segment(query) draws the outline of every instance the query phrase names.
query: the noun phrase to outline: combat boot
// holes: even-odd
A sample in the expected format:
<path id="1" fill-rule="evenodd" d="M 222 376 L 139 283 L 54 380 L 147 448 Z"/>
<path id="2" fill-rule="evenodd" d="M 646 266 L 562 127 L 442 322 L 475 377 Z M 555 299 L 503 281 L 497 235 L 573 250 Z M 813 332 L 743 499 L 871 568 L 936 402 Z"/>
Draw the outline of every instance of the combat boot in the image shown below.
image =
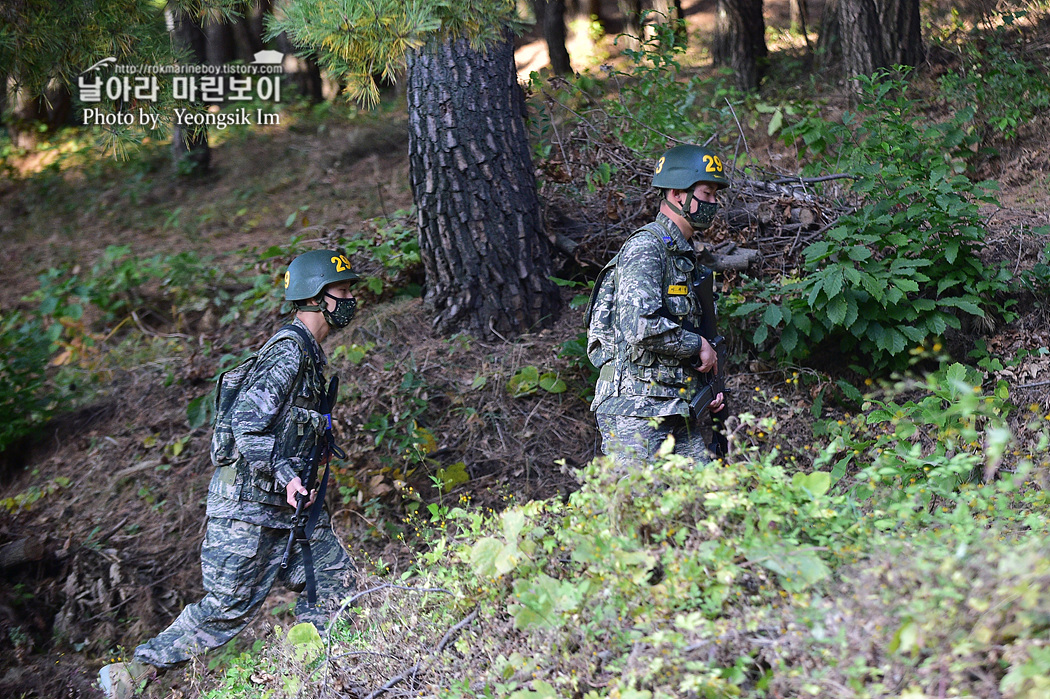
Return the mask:
<path id="1" fill-rule="evenodd" d="M 133 660 L 127 661 L 112 663 L 102 667 L 99 673 L 99 683 L 104 694 L 109 699 L 129 699 L 137 694 L 151 678 L 152 666 Z"/>

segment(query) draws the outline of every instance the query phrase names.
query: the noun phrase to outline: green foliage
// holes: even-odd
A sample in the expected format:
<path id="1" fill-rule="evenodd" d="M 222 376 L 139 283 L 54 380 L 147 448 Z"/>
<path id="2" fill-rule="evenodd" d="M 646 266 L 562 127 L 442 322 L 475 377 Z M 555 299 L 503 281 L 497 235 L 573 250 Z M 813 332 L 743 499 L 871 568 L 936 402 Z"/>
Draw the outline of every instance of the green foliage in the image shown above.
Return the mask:
<path id="1" fill-rule="evenodd" d="M 50 357 L 50 340 L 38 318 L 32 317 L 17 312 L 0 316 L 0 452 L 51 416 L 60 406 L 58 399 L 50 394 L 47 385 L 47 368 Z"/>
<path id="2" fill-rule="evenodd" d="M 1050 241 L 1045 246 L 1036 263 L 1029 269 L 1024 270 L 1020 276 L 1019 282 L 1021 286 L 1038 295 L 1044 297 L 1050 294 Z M 1045 226 L 1031 231 L 1042 238 L 1050 237 L 1050 226 Z"/>
<path id="3" fill-rule="evenodd" d="M 1000 13 L 1003 23 L 991 30 L 967 36 L 957 47 L 962 61 L 957 71 L 948 72 L 939 79 L 942 96 L 958 109 L 971 107 L 976 110 L 975 121 L 980 131 L 982 143 L 987 144 L 997 139 L 1015 140 L 1020 128 L 1050 107 L 1050 64 L 1028 51 L 1023 37 L 1016 33 L 1015 22 L 1026 15 L 1025 11 Z"/>
<path id="4" fill-rule="evenodd" d="M 0 499 L 0 505 L 10 514 L 14 514 L 31 509 L 35 503 L 61 489 L 67 488 L 70 484 L 70 479 L 60 476 L 49 480 L 42 485 L 32 485 L 26 490 L 11 497 Z"/>
<path id="5" fill-rule="evenodd" d="M 374 296 L 379 297 L 392 290 L 402 289 L 407 295 L 418 296 L 421 290 L 419 284 L 409 280 L 421 270 L 422 265 L 414 212 L 398 209 L 392 216 L 373 219 L 365 223 L 365 231 L 339 240 L 340 244 L 354 263 L 354 268 L 363 278 L 362 283 Z"/>
<path id="6" fill-rule="evenodd" d="M 533 394 L 539 389 L 555 394 L 564 393 L 567 389 L 567 385 L 559 376 L 557 372 L 549 371 L 541 373 L 536 366 L 529 365 L 521 368 L 507 381 L 507 390 L 512 396 L 517 397 Z"/>
<path id="7" fill-rule="evenodd" d="M 1000 300 L 1009 287 L 1010 271 L 1003 266 L 989 268 L 980 256 L 987 233 L 978 207 L 982 203 L 995 203 L 991 183 L 973 183 L 962 173 L 961 155 L 972 141 L 965 127 L 972 114 L 962 111 L 943 124 L 926 124 L 914 112 L 915 103 L 906 96 L 904 76 L 883 71 L 870 78 L 860 77 L 863 99 L 859 114 L 845 114 L 843 124 L 853 128 L 843 149 L 846 169 L 854 178 L 852 189 L 862 200 L 855 212 L 841 217 L 822 239 L 806 247 L 800 277 L 752 288 L 756 301 L 730 303 L 731 315 L 752 318 L 757 325 L 752 339 L 759 346 L 778 334 L 774 353 L 788 360 L 806 357 L 821 341 L 833 341 L 849 355 L 870 358 L 876 371 L 905 366 L 908 347 L 931 342 L 950 328 L 960 328 L 960 317 L 983 318 L 990 313 L 1006 315 L 1014 300 Z M 804 137 L 803 125 L 796 124 L 784 131 L 788 138 Z"/>
<path id="8" fill-rule="evenodd" d="M 983 395 L 979 371 L 956 363 L 928 376 L 922 398 L 898 403 L 891 398 L 884 400 L 872 397 L 865 403 L 868 412 L 849 423 L 842 421 L 817 423 L 816 436 L 832 438 L 814 464 L 819 467 L 831 466 L 831 475 L 836 480 L 845 477 L 852 464 L 869 463 L 857 476 L 857 496 L 868 498 L 878 486 L 893 490 L 892 498 L 918 502 L 927 507 L 936 498 L 954 498 L 960 485 L 972 478 L 975 467 L 982 466 L 988 478 L 996 472 L 1012 437 L 1004 421 L 1010 410 L 1008 387 L 1001 380 L 990 395 Z M 895 393 L 902 393 L 916 385 L 913 380 L 896 386 Z M 986 463 L 979 463 L 982 453 Z"/>
<path id="9" fill-rule="evenodd" d="M 440 2 L 406 3 L 399 0 L 329 0 L 319 3 L 302 0 L 293 0 L 282 7 L 283 16 L 268 22 L 270 39 L 285 31 L 293 43 L 311 51 L 321 67 L 346 83 L 345 91 L 353 99 L 375 106 L 380 96 L 375 76 L 393 82 L 405 67 L 407 55 L 431 42 L 466 37 L 476 49 L 485 43 L 505 39 L 507 28 L 515 30 L 520 27 L 515 3 L 507 0 L 485 0 L 478 2 L 451 0 Z"/>

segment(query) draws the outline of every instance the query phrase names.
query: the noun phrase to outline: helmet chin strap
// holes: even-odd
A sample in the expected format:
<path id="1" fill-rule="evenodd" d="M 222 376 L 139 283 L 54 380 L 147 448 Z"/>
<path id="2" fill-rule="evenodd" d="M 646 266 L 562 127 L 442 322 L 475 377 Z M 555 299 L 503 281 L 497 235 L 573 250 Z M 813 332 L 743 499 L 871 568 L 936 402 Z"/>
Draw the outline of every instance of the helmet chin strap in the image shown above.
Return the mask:
<path id="1" fill-rule="evenodd" d="M 686 193 L 686 198 L 681 208 L 669 197 L 665 197 L 665 201 L 667 202 L 669 207 L 673 212 L 689 221 L 690 214 L 686 212 L 690 211 L 693 198 L 693 190 L 684 190 Z"/>

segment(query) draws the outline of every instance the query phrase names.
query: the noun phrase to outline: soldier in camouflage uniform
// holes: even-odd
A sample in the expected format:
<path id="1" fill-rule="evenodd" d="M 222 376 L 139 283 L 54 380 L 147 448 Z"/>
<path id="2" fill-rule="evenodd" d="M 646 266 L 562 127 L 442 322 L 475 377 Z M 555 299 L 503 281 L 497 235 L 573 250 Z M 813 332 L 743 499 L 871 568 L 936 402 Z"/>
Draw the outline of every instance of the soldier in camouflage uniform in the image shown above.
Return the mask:
<path id="1" fill-rule="evenodd" d="M 314 500 L 318 492 L 308 493 L 300 478 L 305 458 L 325 432 L 326 420 L 320 411 L 325 387 L 323 372 L 326 360 L 320 344 L 331 331 L 348 325 L 357 305 L 349 287 L 358 278 L 343 255 L 327 249 L 303 253 L 292 262 L 285 276 L 285 296 L 297 307 L 293 324 L 282 329 L 259 351 L 232 404 L 233 459 L 217 464 L 207 496 L 208 523 L 201 556 L 205 598 L 186 607 L 167 629 L 135 649 L 133 660 L 107 665 L 100 672 L 100 684 L 108 697 L 130 697 L 159 668 L 169 668 L 207 650 L 222 646 L 244 629 L 258 611 L 275 581 L 302 593 L 307 580 L 300 549 L 296 546 L 285 570 L 279 566 L 288 540 L 297 494 Z M 344 597 L 354 589 L 354 566 L 332 530 L 327 512 L 322 511 L 310 541 L 315 572 L 318 604 L 312 607 L 301 593 L 295 611 L 298 618 L 323 628 Z"/>
<path id="2" fill-rule="evenodd" d="M 688 328 L 699 328 L 702 313 L 689 287 L 699 267 L 690 241 L 695 233 L 709 227 L 717 210 L 717 191 L 729 184 L 722 162 L 713 152 L 699 146 L 685 145 L 669 149 L 657 163 L 652 185 L 665 191 L 657 219 L 634 233 L 604 270 L 595 285 L 588 315 L 588 355 L 600 374 L 591 408 L 595 412 L 605 454 L 616 454 L 621 465 L 651 460 L 669 434 L 675 437 L 675 453 L 706 461 L 711 456 L 697 424 L 690 418 L 689 405 L 703 373 L 717 371 L 717 354 L 705 338 Z M 722 410 L 724 396 L 720 393 L 710 405 L 713 414 Z"/>

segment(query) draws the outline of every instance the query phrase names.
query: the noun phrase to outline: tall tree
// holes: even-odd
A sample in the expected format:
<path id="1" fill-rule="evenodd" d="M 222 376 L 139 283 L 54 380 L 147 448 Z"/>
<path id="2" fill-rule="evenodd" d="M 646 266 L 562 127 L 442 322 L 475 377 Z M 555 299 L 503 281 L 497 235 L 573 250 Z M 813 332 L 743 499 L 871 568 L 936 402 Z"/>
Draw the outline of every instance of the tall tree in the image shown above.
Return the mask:
<path id="1" fill-rule="evenodd" d="M 844 71 L 847 76 L 870 75 L 879 68 L 897 65 L 916 65 L 925 59 L 925 50 L 922 41 L 919 7 L 919 0 L 837 0 L 838 21 L 834 28 L 839 32 Z"/>
<path id="2" fill-rule="evenodd" d="M 392 78 L 406 65 L 409 119 L 410 176 L 419 219 L 419 239 L 426 272 L 426 299 L 440 331 L 467 330 L 484 335 L 512 335 L 549 325 L 557 313 L 558 290 L 549 279 L 550 247 L 539 220 L 539 206 L 524 119 L 524 97 L 517 81 L 509 32 L 519 27 L 514 3 L 509 0 L 453 0 L 449 3 L 406 3 L 396 0 L 291 0 L 270 33 L 287 31 L 294 44 L 312 48 L 326 69 L 347 80 L 349 94 L 368 101 L 379 98 L 374 75 Z"/>
<path id="3" fill-rule="evenodd" d="M 466 39 L 439 42 L 409 54 L 408 67 L 409 146 L 411 181 L 418 214 L 421 253 L 425 262 L 428 303 L 436 312 L 435 323 L 440 330 L 466 329 L 476 334 L 517 334 L 546 324 L 557 311 L 557 293 L 550 280 L 550 251 L 541 227 L 540 208 L 524 121 L 524 95 L 515 78 L 513 42 L 508 38 L 481 51 L 472 48 Z"/>
<path id="4" fill-rule="evenodd" d="M 764 71 L 768 50 L 765 40 L 765 29 L 762 0 L 718 0 L 716 7 L 716 22 L 712 53 L 713 63 L 731 68 L 736 79 L 736 84 L 741 90 L 750 91 L 757 89 Z"/>

